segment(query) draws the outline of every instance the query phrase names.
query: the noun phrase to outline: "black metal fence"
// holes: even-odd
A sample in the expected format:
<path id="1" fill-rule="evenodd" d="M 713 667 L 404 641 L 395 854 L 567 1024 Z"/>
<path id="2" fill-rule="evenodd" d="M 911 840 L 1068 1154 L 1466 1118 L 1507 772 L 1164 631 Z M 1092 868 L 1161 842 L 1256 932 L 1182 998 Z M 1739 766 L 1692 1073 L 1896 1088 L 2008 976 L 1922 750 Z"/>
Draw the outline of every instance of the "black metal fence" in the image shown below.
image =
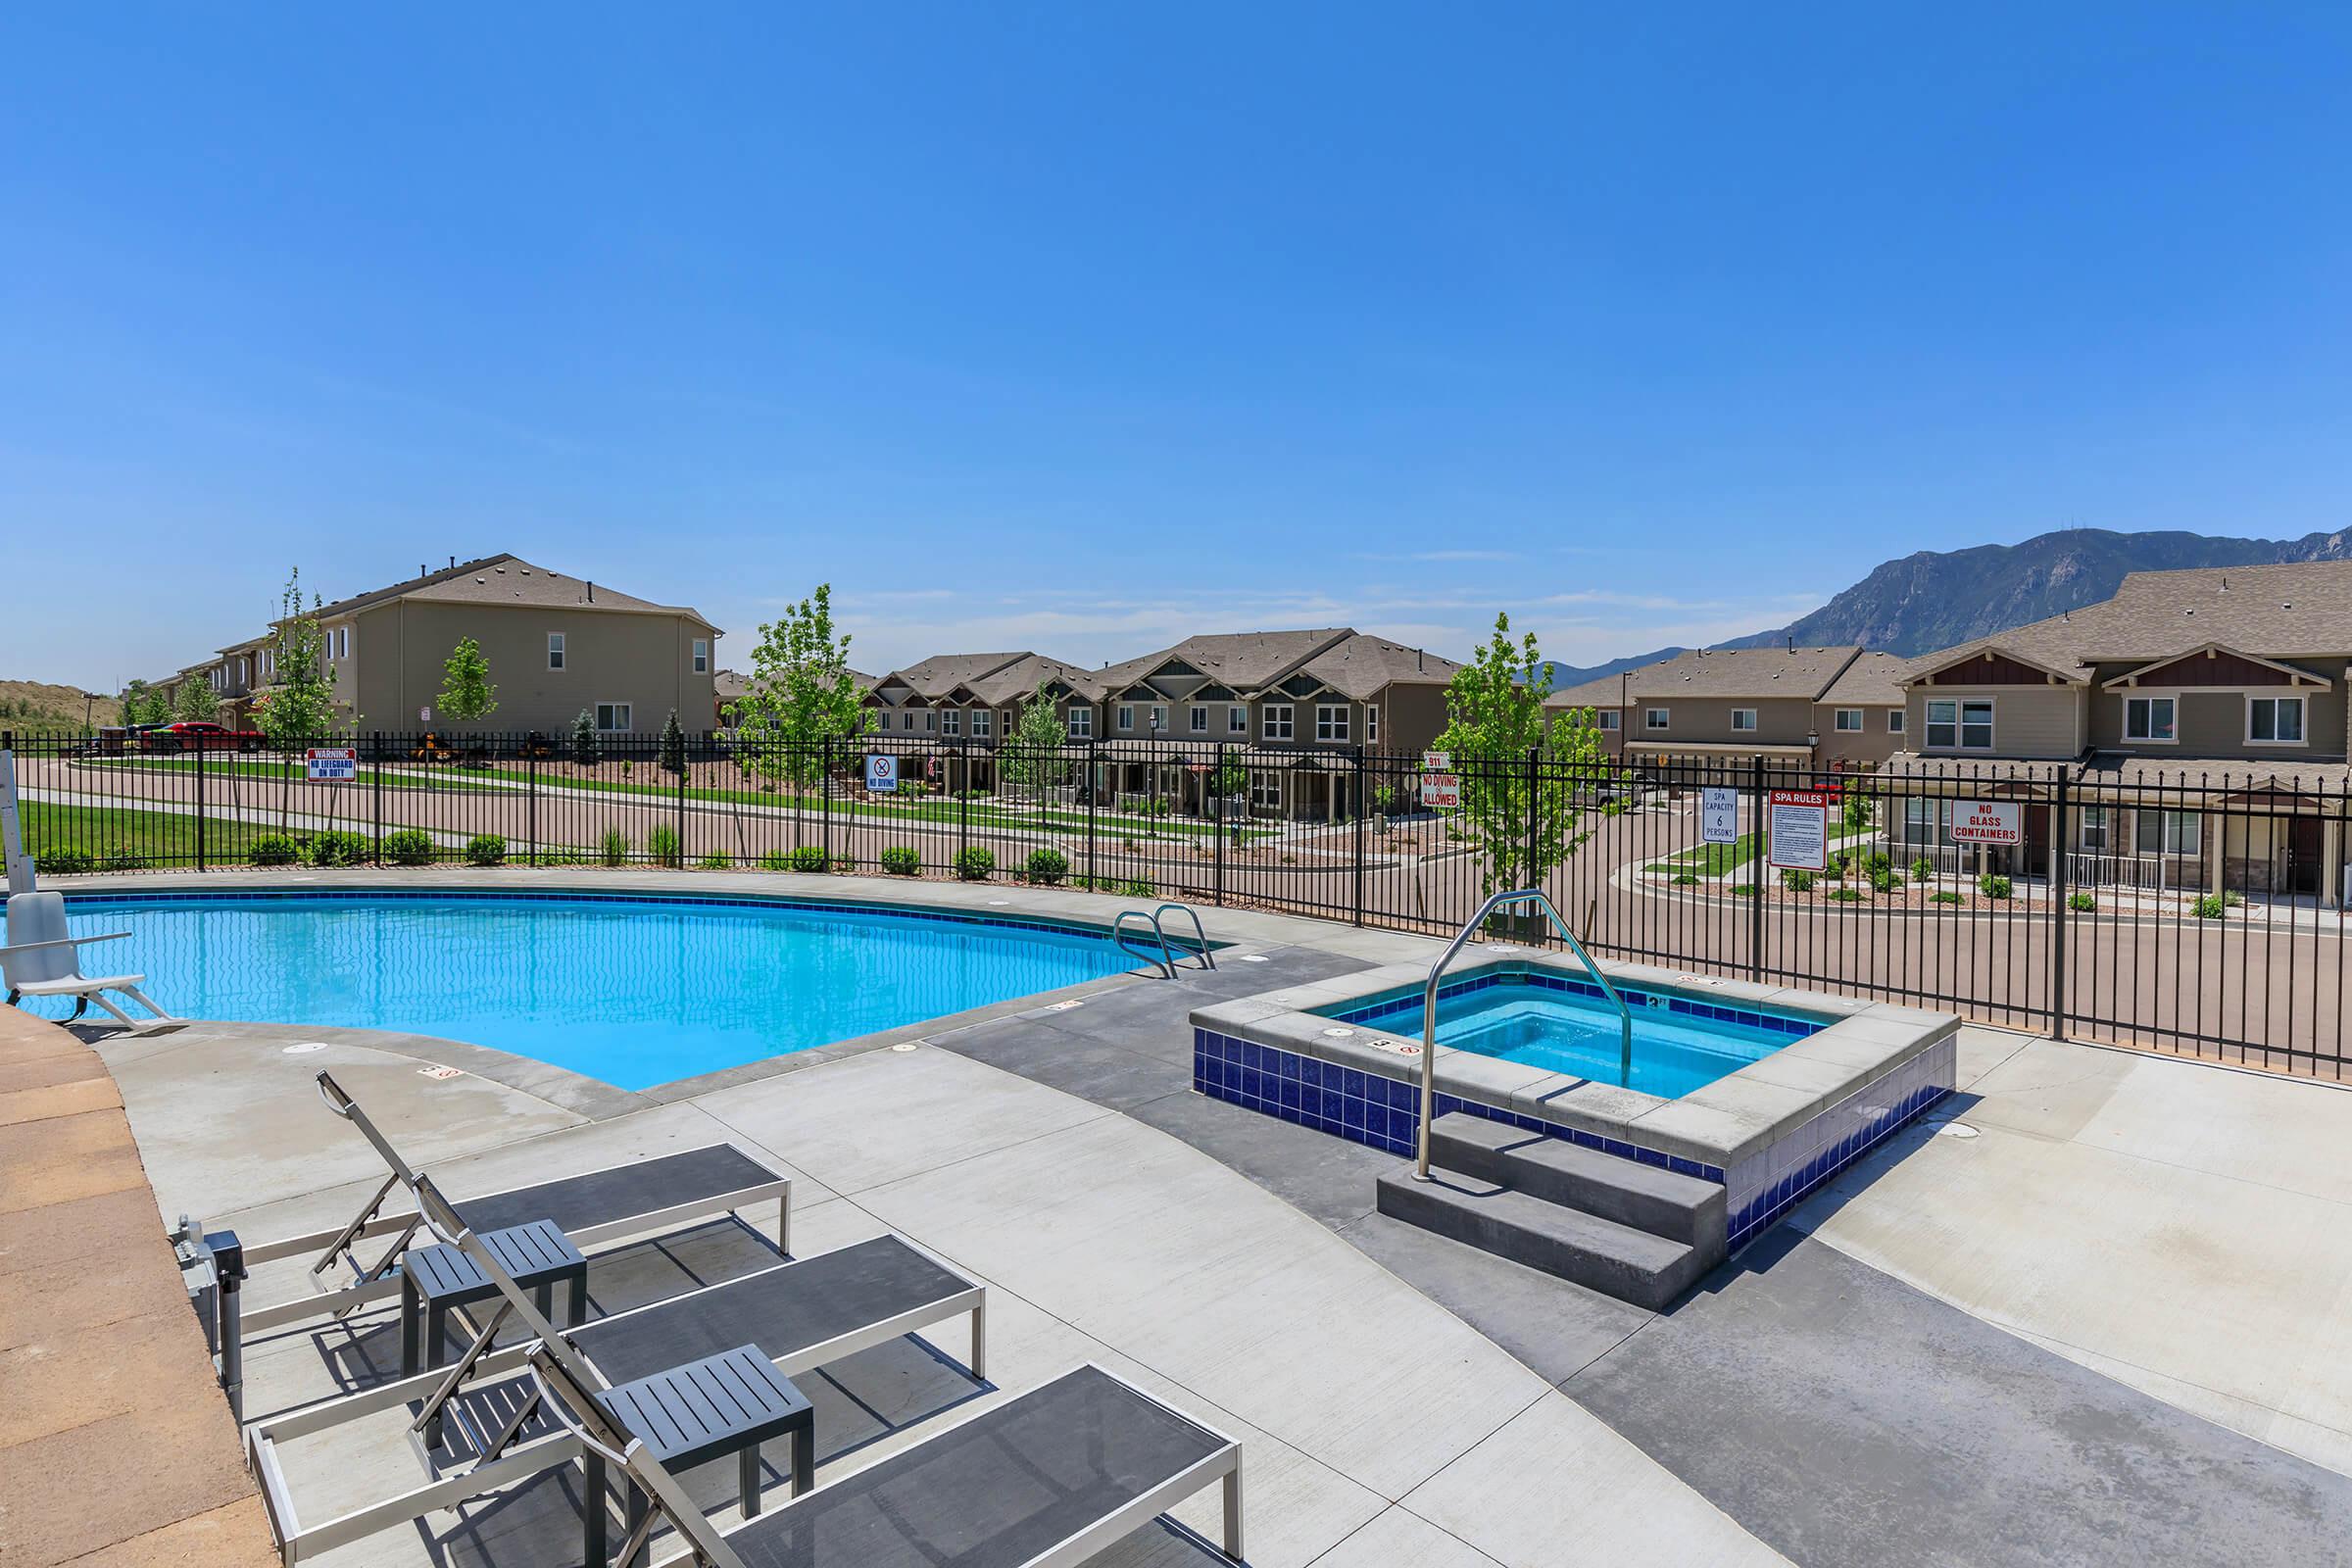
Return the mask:
<path id="1" fill-rule="evenodd" d="M 27 851 L 50 872 L 311 864 L 649 865 L 1028 881 L 1138 900 L 1180 899 L 1446 934 L 1472 916 L 1485 893 L 1538 865 L 1562 913 L 1595 951 L 1708 976 L 1814 987 L 1959 1011 L 1991 1022 L 2137 1044 L 2334 1078 L 2344 1075 L 2344 781 L 2245 764 L 2157 774 L 2067 764 L 1953 764 L 1921 771 L 1827 772 L 1761 758 L 1579 766 L 1541 756 L 1452 759 L 1452 794 L 1432 789 L 1419 758 L 1359 750 L 1105 742 L 1025 751 L 887 738 L 760 750 L 719 732 L 689 737 L 668 757 L 656 736 L 608 735 L 584 753 L 566 736 L 363 736 L 323 744 L 353 752 L 345 781 L 317 778 L 306 756 L 49 737 L 14 741 Z M 869 757 L 888 757 L 891 788 L 869 773 Z"/>

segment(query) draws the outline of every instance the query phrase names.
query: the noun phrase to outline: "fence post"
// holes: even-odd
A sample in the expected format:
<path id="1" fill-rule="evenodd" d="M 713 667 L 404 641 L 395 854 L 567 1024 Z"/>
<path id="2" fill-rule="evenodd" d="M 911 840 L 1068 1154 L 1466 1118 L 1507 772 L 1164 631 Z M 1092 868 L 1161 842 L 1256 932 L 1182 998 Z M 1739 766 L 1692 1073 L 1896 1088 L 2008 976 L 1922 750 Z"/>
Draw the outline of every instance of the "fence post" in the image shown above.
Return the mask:
<path id="1" fill-rule="evenodd" d="M 208 869 L 204 759 L 205 749 L 200 736 L 193 752 L 194 760 L 195 833 L 197 870 L 201 872 Z"/>
<path id="2" fill-rule="evenodd" d="M 2064 1040 L 2066 990 L 2068 894 L 2065 851 L 2069 789 L 2067 775 L 2062 769 L 2056 778 L 2049 847 L 2051 865 L 2047 881 L 2051 907 L 2051 949 L 2048 967 L 2049 1004 L 2049 1035 L 2052 1040 Z"/>
<path id="3" fill-rule="evenodd" d="M 1366 834 L 1366 781 L 1367 773 L 1365 750 L 1360 744 L 1355 750 L 1353 863 L 1353 923 L 1359 927 L 1363 925 L 1365 916 Z"/>
<path id="4" fill-rule="evenodd" d="M 524 747 L 526 766 L 526 826 L 529 845 L 529 863 L 535 868 L 539 861 L 537 760 L 537 732 L 531 732 L 525 739 Z"/>
<path id="5" fill-rule="evenodd" d="M 826 868 L 830 870 L 832 862 L 830 823 L 831 787 L 830 735 L 820 736 L 820 818 L 821 852 Z"/>
<path id="6" fill-rule="evenodd" d="M 1541 748 L 1530 746 L 1526 762 L 1526 783 L 1528 798 L 1528 829 L 1525 869 L 1525 886 L 1537 889 L 1542 875 L 1538 868 L 1540 828 L 1539 791 L 1540 783 Z M 1525 929 L 1541 931 L 1537 945 L 1552 940 L 1553 934 L 1547 921 L 1532 921 Z"/>
<path id="7" fill-rule="evenodd" d="M 1229 749 L 1228 743 L 1218 743 L 1216 759 L 1207 786 L 1211 796 L 1212 852 L 1212 887 L 1214 904 L 1221 908 L 1224 904 L 1225 863 L 1225 795 L 1222 784 Z"/>
<path id="8" fill-rule="evenodd" d="M 1754 847 L 1754 892 L 1751 898 L 1749 979 L 1759 983 L 1763 977 L 1763 955 L 1766 928 L 1765 909 L 1768 882 L 1769 849 L 1766 837 L 1767 822 L 1764 759 L 1760 753 L 1751 757 L 1751 841 Z"/>
<path id="9" fill-rule="evenodd" d="M 371 844 L 371 862 L 379 867 L 382 863 L 383 813 L 382 803 L 383 734 L 379 731 L 371 733 L 371 815 L 372 821 Z"/>
<path id="10" fill-rule="evenodd" d="M 675 805 L 676 827 L 678 840 L 678 868 L 683 869 L 690 863 L 689 848 L 687 841 L 687 784 L 691 769 L 692 756 L 690 746 L 682 734 Z"/>
<path id="11" fill-rule="evenodd" d="M 1082 763 L 1087 807 L 1086 827 L 1086 885 L 1089 891 L 1095 890 L 1097 830 L 1096 811 L 1096 798 L 1100 791 L 1100 776 L 1095 765 L 1093 744 L 1091 740 L 1083 754 L 1086 760 Z"/>

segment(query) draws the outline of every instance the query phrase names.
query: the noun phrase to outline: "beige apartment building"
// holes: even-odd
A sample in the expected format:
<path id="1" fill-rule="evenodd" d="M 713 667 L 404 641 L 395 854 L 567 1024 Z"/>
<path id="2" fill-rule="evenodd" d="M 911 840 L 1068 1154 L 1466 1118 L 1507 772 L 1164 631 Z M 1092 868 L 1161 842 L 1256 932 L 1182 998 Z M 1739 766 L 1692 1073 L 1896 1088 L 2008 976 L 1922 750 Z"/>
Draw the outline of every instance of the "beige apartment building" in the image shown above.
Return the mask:
<path id="1" fill-rule="evenodd" d="M 1905 718 L 1898 678 L 1907 662 L 1853 645 L 1695 650 L 1553 693 L 1545 705 L 1554 710 L 1591 710 L 1608 755 L 1636 764 L 1752 759 L 1843 771 L 1875 768 L 1901 748 Z"/>
<path id="2" fill-rule="evenodd" d="M 450 565 L 318 608 L 321 658 L 342 722 L 364 731 L 409 734 L 427 729 L 454 738 L 475 733 L 565 733 L 583 711 L 607 735 L 657 734 L 673 709 L 690 731 L 707 728 L 714 711 L 716 628 L 692 609 L 657 604 L 504 554 Z M 232 721 L 246 725 L 277 682 L 275 627 L 224 648 L 197 670 L 212 682 Z M 439 708 L 446 662 L 462 638 L 472 636 L 487 662 L 498 707 L 487 718 L 471 724 L 452 718 Z"/>

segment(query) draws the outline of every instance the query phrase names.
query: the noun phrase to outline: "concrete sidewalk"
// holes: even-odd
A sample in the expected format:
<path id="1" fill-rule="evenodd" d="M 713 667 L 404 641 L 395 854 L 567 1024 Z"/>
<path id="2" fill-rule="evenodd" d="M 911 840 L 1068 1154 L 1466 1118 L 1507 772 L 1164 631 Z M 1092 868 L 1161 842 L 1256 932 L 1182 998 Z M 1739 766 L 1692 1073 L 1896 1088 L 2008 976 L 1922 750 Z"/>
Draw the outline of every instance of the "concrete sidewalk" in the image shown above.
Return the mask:
<path id="1" fill-rule="evenodd" d="M 0 1007 L 0 1560 L 14 1568 L 185 1563 L 260 1566 L 276 1562 L 259 1499 L 244 1470 L 235 1427 L 212 1371 L 201 1329 L 188 1302 L 113 1080 L 96 1053 L 57 1026 Z"/>

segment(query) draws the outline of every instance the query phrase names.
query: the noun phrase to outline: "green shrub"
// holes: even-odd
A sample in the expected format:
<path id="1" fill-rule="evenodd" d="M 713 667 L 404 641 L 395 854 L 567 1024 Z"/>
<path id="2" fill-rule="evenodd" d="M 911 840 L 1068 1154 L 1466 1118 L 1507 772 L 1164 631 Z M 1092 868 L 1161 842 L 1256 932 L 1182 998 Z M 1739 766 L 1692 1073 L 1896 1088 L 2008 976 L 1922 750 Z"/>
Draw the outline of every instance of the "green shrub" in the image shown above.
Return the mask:
<path id="1" fill-rule="evenodd" d="M 1870 801 L 1850 797 L 1845 803 L 1841 813 L 1844 826 L 1850 829 L 1860 829 L 1868 826 L 1872 818 L 1872 807 Z"/>
<path id="2" fill-rule="evenodd" d="M 1981 895 L 1987 899 L 2002 900 L 2010 898 L 2013 892 L 2011 878 L 1993 873 L 1984 873 L 1979 876 L 1977 887 Z"/>
<path id="3" fill-rule="evenodd" d="M 146 858 L 128 847 L 119 844 L 100 858 L 97 869 L 110 872 L 121 872 L 144 869 L 148 863 Z"/>
<path id="4" fill-rule="evenodd" d="M 250 858 L 253 863 L 260 866 L 279 866 L 296 864 L 300 857 L 299 847 L 293 838 L 280 834 L 266 834 L 254 840 L 250 850 Z"/>
<path id="5" fill-rule="evenodd" d="M 701 858 L 697 862 L 698 868 L 708 870 L 722 870 L 730 868 L 732 862 L 726 855 L 713 853 Z"/>
<path id="6" fill-rule="evenodd" d="M 1759 891 L 1758 885 L 1753 883 L 1740 883 L 1732 885 L 1730 891 L 1734 896 L 1744 897 L 1754 897 L 1758 895 Z"/>
<path id="7" fill-rule="evenodd" d="M 308 847 L 309 858 L 314 865 L 323 867 L 362 864 L 368 858 L 370 845 L 367 835 L 352 831 L 323 831 L 313 836 Z"/>
<path id="8" fill-rule="evenodd" d="M 2088 893 L 2078 892 L 2070 895 L 2067 902 L 2070 909 L 2085 912 L 2094 911 L 2098 906 L 2094 896 Z"/>
<path id="9" fill-rule="evenodd" d="M 1886 871 L 1892 866 L 1891 858 L 1887 854 L 1875 852 L 1866 856 L 1864 862 L 1866 868 L 1874 878 L 1880 873 Z"/>
<path id="10" fill-rule="evenodd" d="M 1061 852 L 1049 848 L 1040 848 L 1030 855 L 1025 863 L 1025 875 L 1030 882 L 1049 886 L 1057 885 L 1064 881 L 1069 871 L 1069 861 Z"/>
<path id="11" fill-rule="evenodd" d="M 464 852 L 466 863 L 478 867 L 494 867 L 503 863 L 507 854 L 507 842 L 501 835 L 481 834 L 470 839 Z"/>
<path id="12" fill-rule="evenodd" d="M 398 830 L 386 836 L 383 842 L 383 854 L 395 865 L 414 866 L 429 864 L 435 859 L 435 846 L 430 836 L 421 829 L 409 828 Z"/>
<path id="13" fill-rule="evenodd" d="M 780 849 L 763 853 L 759 858 L 758 863 L 760 869 L 777 872 L 789 870 L 791 866 L 788 854 Z"/>
<path id="14" fill-rule="evenodd" d="M 94 869 L 95 862 L 90 853 L 74 848 L 59 848 L 33 857 L 37 871 L 58 875 L 73 875 L 86 873 Z"/>
<path id="15" fill-rule="evenodd" d="M 599 857 L 602 864 L 609 867 L 618 867 L 626 862 L 629 853 L 629 842 L 624 832 L 617 828 L 610 828 L 602 835 L 599 846 Z"/>
<path id="16" fill-rule="evenodd" d="M 2241 902 L 2235 895 L 2226 893 L 2218 895 L 2206 895 L 2197 899 L 2192 906 L 2194 913 L 2200 918 L 2210 919 L 2223 918 L 2229 908 Z"/>
<path id="17" fill-rule="evenodd" d="M 1152 881 L 1141 879 L 1132 879 L 1125 882 L 1120 890 L 1125 897 L 1143 899 L 1156 898 L 1156 891 Z"/>
<path id="18" fill-rule="evenodd" d="M 650 829 L 647 838 L 647 850 L 660 864 L 673 868 L 679 867 L 684 859 L 680 836 L 676 828 L 667 824 L 658 824 Z"/>
<path id="19" fill-rule="evenodd" d="M 1945 890 L 1934 893 L 1929 896 L 1929 902 L 1943 905 L 1957 905 L 1963 902 L 1963 896 L 1956 891 Z"/>
<path id="20" fill-rule="evenodd" d="M 1671 885 L 1684 886 L 1690 886 L 1695 885 L 1701 880 L 1695 873 L 1684 872 L 1670 878 Z"/>
<path id="21" fill-rule="evenodd" d="M 804 873 L 822 873 L 828 868 L 828 858 L 824 850 L 818 846 L 802 846 L 791 851 L 788 858 L 791 870 Z"/>
<path id="22" fill-rule="evenodd" d="M 880 857 L 880 866 L 886 873 L 902 876 L 914 876 L 920 869 L 920 855 L 916 849 L 906 846 L 894 846 L 882 850 Z"/>
<path id="23" fill-rule="evenodd" d="M 959 879 L 970 881 L 984 881 L 995 871 L 996 861 L 993 853 L 984 847 L 970 846 L 957 852 L 953 860 L 953 867 Z"/>
<path id="24" fill-rule="evenodd" d="M 1898 891 L 1902 885 L 1901 877 L 1888 866 L 1881 866 L 1871 872 L 1870 883 L 1873 890 L 1882 894 L 1890 894 Z"/>
<path id="25" fill-rule="evenodd" d="M 1910 867 L 1910 876 L 1915 883 L 1925 883 L 1933 880 L 1936 874 L 1936 867 L 1934 861 L 1925 856 L 1914 859 Z"/>
<path id="26" fill-rule="evenodd" d="M 1788 868 L 1782 870 L 1781 879 L 1784 890 L 1799 893 L 1812 891 L 1816 884 L 1816 874 L 1810 870 Z"/>
<path id="27" fill-rule="evenodd" d="M 1839 902 L 1860 902 L 1867 896 L 1857 889 L 1840 887 L 1827 894 L 1829 899 Z"/>

